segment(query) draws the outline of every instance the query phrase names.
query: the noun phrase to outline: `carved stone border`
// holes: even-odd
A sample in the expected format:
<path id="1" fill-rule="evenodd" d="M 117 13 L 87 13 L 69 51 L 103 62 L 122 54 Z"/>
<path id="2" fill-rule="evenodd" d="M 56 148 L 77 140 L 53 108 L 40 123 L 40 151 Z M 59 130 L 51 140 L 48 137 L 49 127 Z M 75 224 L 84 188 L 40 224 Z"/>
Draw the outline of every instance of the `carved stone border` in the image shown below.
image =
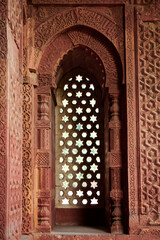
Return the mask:
<path id="1" fill-rule="evenodd" d="M 7 1 L 5 0 L 0 0 L 0 40 L 1 38 L 0 45 L 0 239 L 5 239 L 6 228 L 7 224 L 7 220 L 6 216 L 7 210 L 7 140 L 6 142 L 7 136 L 7 71 L 6 73 L 7 67 L 7 31 L 6 27 L 7 17 Z"/>
<path id="2" fill-rule="evenodd" d="M 126 79 L 127 101 L 127 127 L 128 155 L 128 181 L 129 187 L 128 185 L 129 195 L 129 224 L 130 234 L 137 234 L 138 226 L 138 193 L 137 170 L 137 153 L 136 144 L 137 140 L 136 131 L 136 104 L 135 99 L 136 101 L 135 77 L 134 50 L 134 41 L 133 37 L 134 27 L 134 9 L 132 5 L 127 5 L 126 3 L 125 8 L 125 22 L 126 30 L 125 28 L 126 36 L 125 34 L 126 42 Z"/>

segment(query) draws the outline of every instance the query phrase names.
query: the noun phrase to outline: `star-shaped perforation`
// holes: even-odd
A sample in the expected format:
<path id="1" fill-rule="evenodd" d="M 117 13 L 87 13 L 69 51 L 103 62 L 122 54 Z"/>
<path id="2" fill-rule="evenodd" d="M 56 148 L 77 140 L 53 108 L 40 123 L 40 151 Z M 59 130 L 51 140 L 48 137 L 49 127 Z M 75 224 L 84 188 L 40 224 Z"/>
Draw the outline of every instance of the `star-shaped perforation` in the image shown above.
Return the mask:
<path id="1" fill-rule="evenodd" d="M 77 76 L 76 77 L 76 81 L 81 82 L 82 81 L 82 77 L 83 76 L 79 75 Z"/>
<path id="2" fill-rule="evenodd" d="M 80 190 L 76 191 L 76 195 L 79 197 L 82 197 L 83 195 L 83 191 L 79 189 Z"/>
<path id="3" fill-rule="evenodd" d="M 64 99 L 62 102 L 63 106 L 65 107 L 69 104 L 68 101 L 69 100 Z"/>
<path id="4" fill-rule="evenodd" d="M 81 139 L 77 139 L 79 140 L 76 140 L 76 147 L 77 145 L 80 149 L 81 146 L 83 146 L 83 141 Z"/>
<path id="5" fill-rule="evenodd" d="M 76 161 L 79 165 L 80 164 L 83 162 L 84 157 L 83 157 L 79 155 L 79 156 L 76 157 Z"/>

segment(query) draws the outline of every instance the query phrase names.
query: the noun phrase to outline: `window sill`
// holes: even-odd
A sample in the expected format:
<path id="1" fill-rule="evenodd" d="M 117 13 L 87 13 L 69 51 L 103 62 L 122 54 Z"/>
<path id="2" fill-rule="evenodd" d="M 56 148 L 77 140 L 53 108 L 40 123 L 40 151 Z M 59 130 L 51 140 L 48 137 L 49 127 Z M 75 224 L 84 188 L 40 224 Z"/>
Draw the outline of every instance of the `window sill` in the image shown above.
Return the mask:
<path id="1" fill-rule="evenodd" d="M 73 235 L 101 235 L 105 234 L 106 236 L 107 232 L 109 234 L 105 228 L 104 227 L 86 226 L 55 226 L 52 232 L 52 234 Z"/>

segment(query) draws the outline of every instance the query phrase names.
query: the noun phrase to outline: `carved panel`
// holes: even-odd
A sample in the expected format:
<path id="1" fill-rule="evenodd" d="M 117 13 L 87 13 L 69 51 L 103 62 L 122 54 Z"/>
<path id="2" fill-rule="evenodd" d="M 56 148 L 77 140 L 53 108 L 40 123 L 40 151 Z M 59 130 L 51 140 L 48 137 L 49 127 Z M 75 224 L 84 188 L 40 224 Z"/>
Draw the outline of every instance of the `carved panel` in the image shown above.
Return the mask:
<path id="1" fill-rule="evenodd" d="M 7 38 L 6 23 L 5 19 L 7 11 L 7 1 L 5 0 L 0 0 L 0 40 L 1 38 L 0 45 L 0 239 L 5 239 L 6 217 L 6 202 L 7 198 L 6 195 L 7 187 L 6 189 L 6 184 L 7 178 L 6 180 L 7 162 L 6 154 L 7 148 L 7 144 L 6 140 L 7 136 L 6 137 L 7 131 L 7 80 L 6 69 L 7 59 L 6 61 L 7 55 Z"/>
<path id="2" fill-rule="evenodd" d="M 51 209 L 50 204 L 50 199 L 46 198 L 41 198 L 39 199 L 38 200 L 38 227 L 42 232 L 46 232 L 50 226 L 50 213 Z"/>
<path id="3" fill-rule="evenodd" d="M 24 84 L 23 87 L 23 163 L 22 161 L 23 167 L 23 187 L 22 191 L 23 195 L 23 202 L 22 200 L 23 207 L 22 211 L 23 217 L 22 216 L 23 224 L 22 230 L 24 233 L 28 233 L 31 231 L 32 225 L 32 216 L 31 218 L 32 210 L 32 155 L 31 151 L 32 147 L 32 85 L 28 84 Z"/>
<path id="4" fill-rule="evenodd" d="M 60 7 L 52 5 L 47 6 L 47 4 L 45 7 L 40 5 L 36 8 L 35 9 L 35 27 L 37 28 L 40 24 L 44 22 L 48 19 L 52 17 L 65 11 L 66 10 L 72 10 L 72 7 L 70 6 L 66 6 L 68 7 L 61 5 Z M 96 6 L 96 8 L 92 8 L 94 7 L 91 8 L 97 11 L 95 12 L 103 13 L 104 16 L 108 16 L 113 22 L 115 22 L 122 27 L 123 27 L 123 19 L 121 14 L 120 11 L 123 7 L 119 5 L 110 6 L 110 5 L 105 6 L 103 5 L 104 6 L 99 5 L 101 6 Z"/>
<path id="5" fill-rule="evenodd" d="M 43 151 L 37 151 L 36 158 L 36 167 L 42 167 L 40 168 L 45 167 L 49 167 L 50 165 L 50 159 L 49 152 Z"/>
<path id="6" fill-rule="evenodd" d="M 121 161 L 121 153 L 120 152 L 116 153 L 118 152 L 113 152 L 113 150 L 110 154 L 110 167 L 121 167 L 122 164 L 121 163 L 122 159 Z"/>
<path id="7" fill-rule="evenodd" d="M 160 86 L 159 82 L 160 76 L 160 23 L 142 23 L 139 27 L 139 76 L 140 100 L 139 104 L 140 124 L 140 143 L 141 179 L 141 213 L 150 215 L 152 219 L 149 220 L 150 225 L 159 218 L 160 212 L 160 184 L 159 186 L 160 178 L 160 157 L 159 153 L 160 139 Z M 159 222 L 160 225 L 160 219 Z"/>
<path id="8" fill-rule="evenodd" d="M 37 148 L 40 149 L 49 149 L 50 147 L 50 129 L 48 128 L 44 128 L 44 124 L 42 128 L 38 128 L 37 131 Z"/>
<path id="9" fill-rule="evenodd" d="M 38 120 L 49 120 L 49 96 L 43 95 L 38 95 Z"/>

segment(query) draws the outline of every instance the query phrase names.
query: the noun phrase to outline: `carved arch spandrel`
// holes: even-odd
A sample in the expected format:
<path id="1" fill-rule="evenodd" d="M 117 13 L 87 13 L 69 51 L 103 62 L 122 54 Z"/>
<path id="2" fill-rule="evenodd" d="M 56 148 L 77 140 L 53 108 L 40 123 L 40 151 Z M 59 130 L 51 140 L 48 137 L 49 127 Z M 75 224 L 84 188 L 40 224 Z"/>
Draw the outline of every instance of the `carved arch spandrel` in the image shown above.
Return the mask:
<path id="1" fill-rule="evenodd" d="M 46 21 L 40 24 L 35 30 L 35 43 L 34 48 L 35 54 L 34 52 L 35 58 L 35 69 L 39 64 L 39 60 L 41 59 L 42 55 L 45 50 L 46 46 L 50 44 L 50 43 L 58 34 L 62 34 L 64 32 L 68 29 L 73 27 L 84 26 L 94 29 L 111 41 L 119 53 L 121 58 L 122 64 L 124 60 L 124 32 L 122 27 L 115 22 L 110 17 L 90 9 L 89 8 L 77 7 L 70 10 L 66 10 L 58 14 L 53 17 L 51 17 Z"/>
<path id="2" fill-rule="evenodd" d="M 95 29 L 101 33 L 102 33 L 111 41 L 112 41 L 117 48 L 121 46 L 123 39 L 123 31 L 122 27 L 115 22 L 110 17 L 103 14 L 101 14 L 95 10 L 94 11 L 89 8 L 80 7 L 76 7 L 69 10 L 66 10 L 61 13 L 60 13 L 53 17 L 51 17 L 46 21 L 38 26 L 35 30 L 35 47 L 39 49 L 41 49 L 46 43 L 50 41 L 50 38 L 52 38 L 52 36 L 56 35 L 68 28 L 79 25 L 91 27 L 91 28 Z"/>

